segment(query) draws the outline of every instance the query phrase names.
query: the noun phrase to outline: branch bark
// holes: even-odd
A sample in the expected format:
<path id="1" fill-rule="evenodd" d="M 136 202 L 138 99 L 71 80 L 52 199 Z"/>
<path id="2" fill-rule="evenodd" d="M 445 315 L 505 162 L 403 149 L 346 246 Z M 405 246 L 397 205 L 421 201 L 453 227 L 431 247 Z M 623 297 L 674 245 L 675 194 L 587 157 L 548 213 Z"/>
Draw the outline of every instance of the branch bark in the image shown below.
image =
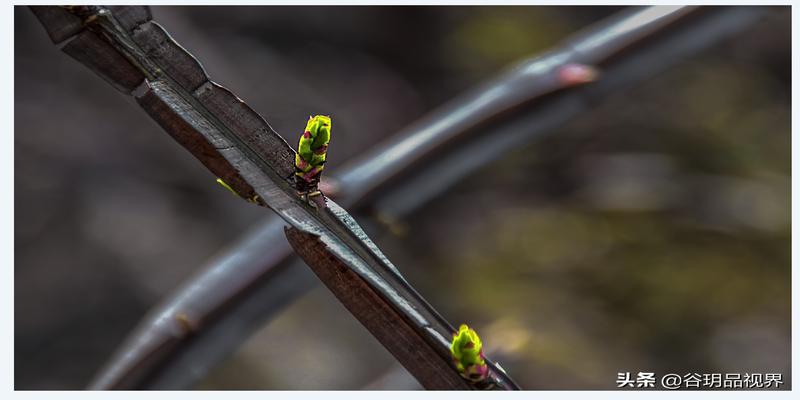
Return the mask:
<path id="1" fill-rule="evenodd" d="M 292 228 L 286 232 L 308 265 L 319 272 L 333 268 L 338 274 L 318 273 L 338 298 L 407 369 L 427 389 L 481 389 L 490 387 L 510 390 L 519 389 L 504 372 L 497 370 L 478 384 L 462 378 L 450 358 L 449 337 L 456 331 L 410 285 L 343 208 L 319 195 L 314 203 L 299 194 L 294 177 L 294 151 L 258 114 L 227 90 L 209 80 L 199 63 L 171 39 L 156 22 L 148 21 L 131 27 L 104 6 L 66 7 L 68 12 L 82 19 L 83 27 L 64 47 L 64 51 L 93 69 L 123 91 L 132 93 L 141 107 L 163 128 L 217 176 L 221 176 L 231 190 L 254 203 L 270 208 Z M 192 321 L 186 314 L 176 318 L 183 326 L 191 326 Z"/>
<path id="2" fill-rule="evenodd" d="M 377 220 L 390 221 L 406 215 L 473 170 L 497 158 L 505 152 L 569 120 L 605 95 L 630 85 L 744 27 L 763 11 L 751 8 L 698 9 L 688 8 L 672 9 L 650 8 L 632 11 L 606 21 L 569 40 L 551 52 L 524 62 L 517 68 L 451 102 L 405 130 L 370 154 L 348 165 L 338 179 L 339 201 L 349 207 L 378 215 Z M 283 224 L 273 218 L 211 262 L 205 270 L 189 281 L 147 316 L 93 383 L 92 388 L 186 388 L 201 378 L 269 317 L 316 283 L 305 269 L 298 268 L 288 245 L 279 238 Z M 589 86 L 576 86 L 559 74 L 572 63 L 601 67 L 601 79 Z"/>

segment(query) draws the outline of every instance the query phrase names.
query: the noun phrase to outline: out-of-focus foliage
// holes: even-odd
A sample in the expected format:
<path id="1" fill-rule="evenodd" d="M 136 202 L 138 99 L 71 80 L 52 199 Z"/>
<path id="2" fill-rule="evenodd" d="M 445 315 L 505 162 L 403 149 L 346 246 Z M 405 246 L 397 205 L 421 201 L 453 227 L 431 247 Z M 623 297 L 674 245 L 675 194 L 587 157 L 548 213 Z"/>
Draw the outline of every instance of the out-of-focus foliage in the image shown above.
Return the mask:
<path id="1" fill-rule="evenodd" d="M 699 55 L 651 81 L 607 99 L 603 105 L 544 139 L 491 164 L 407 221 L 408 235 L 374 238 L 418 290 L 451 321 L 468 321 L 481 335 L 486 355 L 499 362 L 525 388 L 614 388 L 617 372 L 779 372 L 789 381 L 790 317 L 790 15 L 785 7 L 744 33 Z M 266 213 L 218 190 L 213 177 L 126 99 L 90 72 L 52 47 L 28 9 L 15 9 L 15 386 L 19 389 L 76 389 L 82 387 L 144 313 L 210 256 Z M 541 51 L 575 30 L 618 10 L 614 8 L 487 7 L 191 8 L 154 7 L 154 17 L 203 62 L 210 75 L 253 105 L 281 134 L 293 139 L 298 123 L 314 113 L 330 113 L 337 121 L 337 141 L 325 167 L 329 171 L 435 106 L 522 57 Z M 202 388 L 268 389 L 413 388 L 415 383 L 323 287 L 289 307 L 201 384 Z"/>

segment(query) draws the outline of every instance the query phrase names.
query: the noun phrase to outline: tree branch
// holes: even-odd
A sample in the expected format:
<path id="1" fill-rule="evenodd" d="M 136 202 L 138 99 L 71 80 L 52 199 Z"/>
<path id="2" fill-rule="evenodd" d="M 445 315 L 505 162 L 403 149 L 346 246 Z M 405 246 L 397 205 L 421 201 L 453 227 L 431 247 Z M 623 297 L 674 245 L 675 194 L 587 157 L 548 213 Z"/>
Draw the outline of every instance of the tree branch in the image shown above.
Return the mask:
<path id="1" fill-rule="evenodd" d="M 451 360 L 448 338 L 456 331 L 410 285 L 344 209 L 318 194 L 311 203 L 308 194 L 301 195 L 300 180 L 295 179 L 295 153 L 282 138 L 253 110 L 227 90 L 209 80 L 199 63 L 169 37 L 163 29 L 150 20 L 130 29 L 107 8 L 92 6 L 66 8 L 70 13 L 82 18 L 84 29 L 65 45 L 64 50 L 106 78 L 124 92 L 131 92 L 143 109 L 172 136 L 217 176 L 224 177 L 223 183 L 227 188 L 254 203 L 268 207 L 291 226 L 286 232 L 296 250 L 341 301 L 425 388 L 432 389 L 518 389 L 504 372 L 497 370 L 477 382 L 463 378 Z M 176 318 L 183 326 L 192 326 L 191 316 L 181 315 Z M 321 273 L 332 268 L 337 274 Z"/>
<path id="2" fill-rule="evenodd" d="M 517 68 L 446 105 L 405 130 L 375 151 L 346 167 L 339 181 L 340 201 L 361 211 L 374 210 L 384 222 L 406 215 L 462 177 L 518 145 L 574 117 L 602 96 L 656 73 L 682 56 L 691 54 L 745 26 L 759 14 L 753 9 L 676 9 L 653 8 L 633 11 L 599 24 L 545 55 L 524 62 Z M 228 354 L 265 320 L 315 283 L 306 270 L 297 267 L 286 242 L 275 241 L 283 224 L 272 219 L 223 254 L 147 316 L 94 383 L 92 388 L 174 388 L 187 387 L 204 376 L 209 369 Z M 565 77 L 564 70 L 572 64 L 587 65 L 602 68 L 601 80 L 582 88 Z M 190 326 L 180 321 L 197 321 Z"/>

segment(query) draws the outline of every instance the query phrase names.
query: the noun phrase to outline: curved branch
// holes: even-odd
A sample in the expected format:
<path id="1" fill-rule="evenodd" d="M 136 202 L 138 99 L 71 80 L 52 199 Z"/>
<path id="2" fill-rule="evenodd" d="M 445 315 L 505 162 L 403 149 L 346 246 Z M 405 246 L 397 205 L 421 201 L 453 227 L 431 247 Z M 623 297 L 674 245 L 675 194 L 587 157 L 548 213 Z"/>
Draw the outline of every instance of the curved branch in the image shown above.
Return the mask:
<path id="1" fill-rule="evenodd" d="M 447 188 L 452 183 L 507 151 L 563 123 L 583 111 L 603 96 L 658 72 L 681 56 L 689 55 L 738 30 L 756 18 L 759 10 L 738 8 L 706 9 L 657 7 L 632 11 L 600 24 L 545 55 L 524 62 L 509 72 L 445 105 L 368 155 L 347 165 L 338 181 L 339 201 L 349 208 L 363 212 L 373 211 L 381 221 L 390 221 L 409 213 Z M 93 383 L 91 388 L 185 388 L 201 378 L 270 316 L 314 285 L 315 279 L 303 268 L 296 268 L 289 246 L 280 237 L 283 222 L 272 219 L 225 252 L 147 316 Z M 567 69 L 575 65 L 602 70 L 599 79 L 592 84 L 570 76 Z"/>

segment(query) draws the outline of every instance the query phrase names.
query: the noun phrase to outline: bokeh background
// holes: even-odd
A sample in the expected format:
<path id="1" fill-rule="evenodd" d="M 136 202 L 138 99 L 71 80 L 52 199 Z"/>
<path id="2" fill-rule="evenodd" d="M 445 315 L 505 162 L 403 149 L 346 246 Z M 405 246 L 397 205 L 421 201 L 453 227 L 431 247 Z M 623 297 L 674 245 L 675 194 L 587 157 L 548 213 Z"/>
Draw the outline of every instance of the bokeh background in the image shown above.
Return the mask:
<path id="1" fill-rule="evenodd" d="M 631 90 L 623 91 L 546 137 L 486 167 L 404 222 L 407 234 L 375 236 L 377 242 L 426 298 L 453 322 L 467 321 L 483 335 L 490 354 L 526 389 L 614 388 L 617 371 L 783 373 L 787 388 L 790 380 L 790 10 L 777 8 L 756 25 Z M 269 211 L 244 204 L 214 183 L 214 178 L 127 98 L 54 47 L 28 8 L 15 7 L 15 389 L 81 389 L 146 312 L 215 253 L 261 221 Z M 546 49 L 579 29 L 620 9 L 607 7 L 153 7 L 154 18 L 201 60 L 212 78 L 230 88 L 264 116 L 277 131 L 292 138 L 310 113 L 331 113 L 336 123 L 330 170 L 512 62 Z M 205 389 L 418 389 L 417 384 L 321 285 L 258 331 L 198 386 Z"/>

